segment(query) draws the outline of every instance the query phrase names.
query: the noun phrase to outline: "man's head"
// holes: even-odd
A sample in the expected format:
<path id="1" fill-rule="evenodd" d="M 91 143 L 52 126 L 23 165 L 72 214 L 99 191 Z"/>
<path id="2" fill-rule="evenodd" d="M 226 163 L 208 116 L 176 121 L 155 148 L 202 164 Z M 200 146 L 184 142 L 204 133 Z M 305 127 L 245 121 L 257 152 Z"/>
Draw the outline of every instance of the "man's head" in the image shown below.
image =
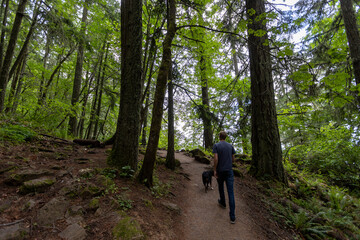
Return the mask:
<path id="1" fill-rule="evenodd" d="M 220 131 L 219 135 L 219 139 L 221 140 L 225 140 L 227 136 L 227 133 L 224 131 Z"/>

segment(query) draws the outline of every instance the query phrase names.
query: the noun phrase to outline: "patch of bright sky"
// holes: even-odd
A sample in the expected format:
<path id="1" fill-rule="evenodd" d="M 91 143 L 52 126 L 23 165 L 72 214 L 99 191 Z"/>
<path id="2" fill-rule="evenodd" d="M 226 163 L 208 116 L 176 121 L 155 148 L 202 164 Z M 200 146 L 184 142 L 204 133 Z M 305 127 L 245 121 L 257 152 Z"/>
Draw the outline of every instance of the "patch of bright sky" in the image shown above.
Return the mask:
<path id="1" fill-rule="evenodd" d="M 273 3 L 278 4 L 278 8 L 279 8 L 286 11 L 286 10 L 290 10 L 294 9 L 294 5 L 300 0 L 269 0 Z M 293 43 L 298 44 L 302 42 L 302 40 L 306 34 L 306 29 L 304 28 L 298 32 L 293 35 L 291 39 Z"/>

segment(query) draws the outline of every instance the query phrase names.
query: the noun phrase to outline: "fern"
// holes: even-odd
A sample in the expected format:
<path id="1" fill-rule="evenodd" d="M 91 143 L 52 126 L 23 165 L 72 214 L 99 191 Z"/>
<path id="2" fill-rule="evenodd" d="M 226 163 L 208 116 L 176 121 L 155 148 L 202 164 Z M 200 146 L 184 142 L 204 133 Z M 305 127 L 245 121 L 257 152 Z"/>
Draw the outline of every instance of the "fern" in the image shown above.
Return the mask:
<path id="1" fill-rule="evenodd" d="M 5 125 L 0 125 L 0 139 L 3 140 L 14 142 L 20 142 L 31 141 L 36 135 L 36 133 L 30 129 L 26 127 L 21 125 L 9 124 L 3 124 Z"/>

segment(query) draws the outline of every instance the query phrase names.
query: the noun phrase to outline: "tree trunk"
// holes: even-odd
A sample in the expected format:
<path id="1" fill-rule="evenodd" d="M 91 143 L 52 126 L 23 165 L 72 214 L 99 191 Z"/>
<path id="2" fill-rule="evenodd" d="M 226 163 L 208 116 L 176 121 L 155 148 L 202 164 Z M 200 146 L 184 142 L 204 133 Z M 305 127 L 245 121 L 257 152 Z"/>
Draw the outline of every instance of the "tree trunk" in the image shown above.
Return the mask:
<path id="1" fill-rule="evenodd" d="M 148 92 L 146 98 L 144 109 L 143 109 L 144 111 L 142 123 L 142 127 L 141 144 L 142 146 L 146 146 L 147 142 L 146 138 L 147 134 L 147 124 L 148 120 L 149 104 L 150 92 Z"/>
<path id="2" fill-rule="evenodd" d="M 173 93 L 173 82 L 172 69 L 170 68 L 169 72 L 168 93 L 168 143 L 166 161 L 166 167 L 170 169 L 175 170 L 176 165 L 175 158 L 175 151 L 174 147 L 175 147 L 174 137 L 175 133 L 174 122 L 174 114 Z"/>
<path id="3" fill-rule="evenodd" d="M 153 184 L 153 171 L 156 158 L 156 154 L 158 146 L 160 132 L 163 113 L 163 106 L 166 88 L 169 72 L 171 65 L 171 44 L 176 32 L 176 9 L 175 0 L 169 0 L 168 3 L 168 26 L 167 33 L 164 40 L 163 45 L 163 55 L 162 60 L 159 71 L 157 80 L 154 101 L 154 105 L 152 114 L 152 118 L 150 130 L 150 134 L 146 151 L 142 167 L 138 176 L 138 179 L 142 182 L 144 182 L 146 186 L 151 187 Z"/>
<path id="4" fill-rule="evenodd" d="M 9 79 L 11 79 L 13 74 L 14 74 L 15 70 L 20 63 L 23 59 L 27 52 L 27 49 L 29 45 L 30 41 L 35 30 L 36 22 L 37 24 L 37 19 L 39 12 L 40 5 L 39 1 L 37 1 L 33 11 L 33 15 L 30 28 L 29 29 L 28 33 L 21 49 L 12 67 L 11 68 L 9 75 Z"/>
<path id="5" fill-rule="evenodd" d="M 9 4 L 9 0 L 3 0 L 2 0 L 1 7 L 1 12 L 0 17 L 2 17 L 2 23 L 0 41 L 0 73 L 2 68 L 3 62 L 4 53 L 5 35 L 6 31 L 7 17 Z M 4 3 L 5 3 L 5 7 L 4 8 Z M 6 1 L 6 4 L 5 2 Z"/>
<path id="6" fill-rule="evenodd" d="M 69 126 L 69 134 L 70 134 L 75 137 L 77 136 L 77 118 L 76 103 L 77 105 L 79 99 L 82 79 L 82 75 L 84 56 L 84 51 L 86 28 L 86 24 L 88 12 L 88 8 L 89 0 L 84 0 L 83 15 L 82 14 L 81 27 L 81 34 L 78 49 L 76 65 L 73 85 L 73 89 L 71 101 L 71 104 L 73 108 L 71 114 L 70 113 Z"/>
<path id="7" fill-rule="evenodd" d="M 201 115 L 200 113 L 203 122 L 204 130 L 204 137 L 205 149 L 212 149 L 213 145 L 213 134 L 210 111 L 210 107 L 209 109 L 210 104 L 208 92 L 208 83 L 206 71 L 206 62 L 203 53 L 203 51 L 201 51 L 200 64 L 201 85 L 202 93 L 202 98 Z"/>
<path id="8" fill-rule="evenodd" d="M 77 130 L 79 134 L 78 134 L 80 138 L 84 138 L 83 134 L 85 117 L 86 113 L 86 108 L 90 93 L 90 85 L 91 87 L 93 77 L 92 76 L 88 76 L 88 71 L 86 75 L 87 76 L 85 84 L 86 91 L 84 91 L 83 96 L 82 110 L 78 126 L 78 130 Z"/>
<path id="9" fill-rule="evenodd" d="M 8 81 L 10 68 L 15 49 L 19 32 L 21 27 L 22 20 L 24 16 L 24 13 L 27 2 L 27 0 L 21 0 L 18 6 L 14 22 L 10 36 L 8 45 L 6 53 L 4 59 L 0 74 L 0 113 L 4 110 L 5 98 L 6 89 Z"/>
<path id="10" fill-rule="evenodd" d="M 18 97 L 19 91 L 16 89 L 21 89 L 21 76 L 24 71 L 26 62 L 27 52 L 25 52 L 25 54 L 22 59 L 22 62 L 17 66 L 17 70 L 12 82 L 9 94 L 7 108 L 6 106 L 5 113 L 13 112 L 12 113 L 16 112 L 14 110 L 15 102 L 19 102 L 18 101 L 16 98 Z"/>
<path id="11" fill-rule="evenodd" d="M 96 111 L 96 117 L 95 124 L 94 128 L 93 139 L 97 139 L 96 138 L 98 134 L 98 129 L 100 118 L 101 109 L 102 103 L 102 96 L 105 77 L 106 64 L 108 56 L 109 45 L 110 44 L 106 43 L 107 38 L 106 36 L 104 45 L 103 50 L 105 53 L 105 58 L 102 65 L 101 75 L 98 98 L 97 106 Z"/>
<path id="12" fill-rule="evenodd" d="M 355 80 L 357 86 L 360 86 L 360 36 L 357 23 L 357 20 L 352 0 L 340 0 L 342 16 L 343 16 L 344 23 L 350 51 L 350 54 L 352 61 Z M 360 98 L 357 94 L 357 98 L 358 104 L 360 104 Z M 356 91 L 356 93 L 359 93 L 359 91 Z"/>
<path id="13" fill-rule="evenodd" d="M 142 131 L 142 135 L 141 140 L 142 138 L 142 143 L 141 143 L 144 147 L 146 144 L 146 132 L 147 120 L 149 109 L 149 102 L 150 90 L 152 81 L 152 77 L 154 69 L 155 60 L 156 60 L 157 51 L 157 47 L 155 39 L 155 36 L 153 36 L 151 42 L 150 50 L 147 65 L 146 63 L 145 71 L 149 71 L 147 84 L 141 99 L 141 103 L 143 103 L 145 99 L 145 104 L 146 105 L 141 108 L 140 132 Z M 145 78 L 146 74 L 143 74 L 143 81 Z M 150 67 L 148 66 L 150 63 Z"/>
<path id="14" fill-rule="evenodd" d="M 116 132 L 115 141 L 111 154 L 108 160 L 108 164 L 121 168 L 125 166 L 130 166 L 133 170 L 137 170 L 139 141 L 140 120 L 141 98 L 143 82 L 142 79 L 142 0 L 122 0 L 121 4 L 121 79 L 120 108 Z"/>
<path id="15" fill-rule="evenodd" d="M 252 115 L 251 119 L 252 127 L 252 158 L 251 173 L 255 176 L 261 178 L 267 178 L 276 179 L 286 184 L 286 180 L 282 161 L 282 153 L 279 133 L 277 121 L 271 63 L 270 53 L 270 49 L 267 43 L 268 35 L 258 36 L 254 34 L 257 31 L 267 32 L 266 26 L 262 23 L 263 19 L 259 16 L 265 13 L 265 7 L 264 0 L 246 0 L 246 6 L 249 20 L 248 29 L 249 27 L 248 43 L 250 62 L 251 84 L 251 103 Z M 251 34 L 250 30 L 255 32 Z"/>
<path id="16" fill-rule="evenodd" d="M 93 97 L 93 101 L 91 105 L 90 116 L 90 118 L 86 136 L 87 139 L 92 139 L 95 134 L 94 133 L 93 128 L 95 124 L 97 116 L 97 103 L 99 100 L 100 85 L 101 79 L 101 70 L 102 68 L 104 51 L 102 51 L 100 54 L 99 61 L 99 65 L 96 79 L 95 86 L 95 94 Z M 103 50 L 105 48 L 105 43 L 103 46 Z"/>
<path id="17" fill-rule="evenodd" d="M 23 81 L 23 77 L 27 60 L 27 59 L 26 55 L 21 65 L 21 69 L 20 74 L 16 77 L 18 78 L 17 83 L 16 89 L 15 92 L 13 99 L 14 99 L 13 102 L 12 107 L 10 111 L 12 112 L 10 113 L 15 113 L 19 102 L 20 94 L 20 93 L 22 89 Z"/>
<path id="18" fill-rule="evenodd" d="M 58 64 L 53 71 L 50 77 L 45 86 L 43 86 L 42 94 L 38 102 L 38 103 L 42 103 L 39 105 L 42 105 L 46 99 L 47 93 L 51 84 L 53 81 L 55 77 L 55 76 L 59 71 L 63 63 L 71 56 L 74 51 L 74 49 L 70 49 L 66 56 L 65 56 L 61 59 L 60 60 Z"/>
<path id="19" fill-rule="evenodd" d="M 43 97 L 44 92 L 45 76 L 45 69 L 47 68 L 47 64 L 48 58 L 50 54 L 50 44 L 51 38 L 49 34 L 46 34 L 46 38 L 45 51 L 43 59 L 43 67 L 42 76 L 40 82 L 38 100 L 38 105 L 42 105 L 45 99 Z"/>

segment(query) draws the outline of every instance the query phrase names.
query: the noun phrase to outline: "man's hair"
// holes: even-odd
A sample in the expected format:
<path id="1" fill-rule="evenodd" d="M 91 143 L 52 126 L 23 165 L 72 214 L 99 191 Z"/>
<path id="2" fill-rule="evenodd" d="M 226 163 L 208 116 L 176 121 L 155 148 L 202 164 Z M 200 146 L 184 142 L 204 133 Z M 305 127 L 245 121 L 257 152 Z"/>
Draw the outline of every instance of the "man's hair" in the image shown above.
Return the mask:
<path id="1" fill-rule="evenodd" d="M 219 136 L 220 140 L 225 140 L 227 136 L 227 133 L 224 131 L 220 131 Z"/>

